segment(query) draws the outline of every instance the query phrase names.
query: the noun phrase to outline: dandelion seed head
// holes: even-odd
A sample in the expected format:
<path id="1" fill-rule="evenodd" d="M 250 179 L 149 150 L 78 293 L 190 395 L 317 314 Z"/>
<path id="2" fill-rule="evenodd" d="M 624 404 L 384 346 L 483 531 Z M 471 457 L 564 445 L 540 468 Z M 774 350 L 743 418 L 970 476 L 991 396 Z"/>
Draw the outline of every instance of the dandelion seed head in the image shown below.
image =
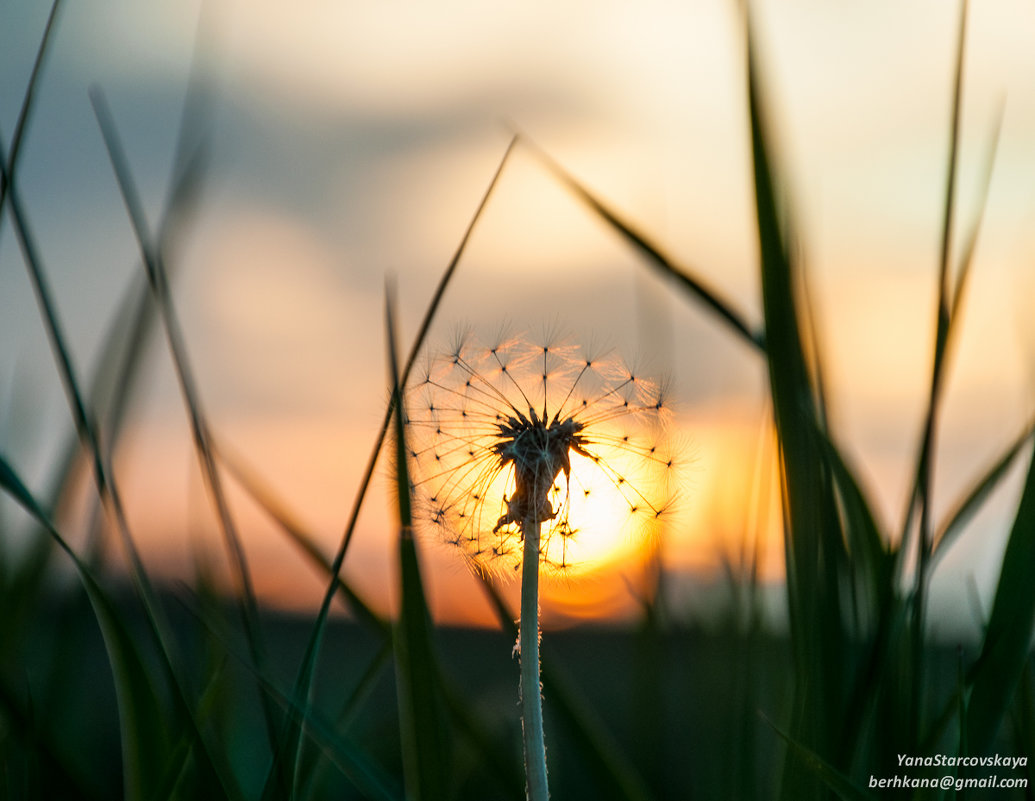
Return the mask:
<path id="1" fill-rule="evenodd" d="M 569 570 L 584 547 L 606 526 L 619 527 L 623 536 L 656 528 L 672 506 L 674 464 L 664 426 L 668 405 L 664 390 L 622 364 L 555 339 L 535 341 L 505 337 L 483 346 L 467 334 L 458 337 L 449 352 L 429 358 L 424 376 L 408 393 L 407 433 L 410 441 L 418 519 L 439 533 L 443 541 L 458 546 L 477 569 L 494 572 L 520 565 L 523 524 L 529 521 L 540 526 L 540 561 L 547 568 Z"/>

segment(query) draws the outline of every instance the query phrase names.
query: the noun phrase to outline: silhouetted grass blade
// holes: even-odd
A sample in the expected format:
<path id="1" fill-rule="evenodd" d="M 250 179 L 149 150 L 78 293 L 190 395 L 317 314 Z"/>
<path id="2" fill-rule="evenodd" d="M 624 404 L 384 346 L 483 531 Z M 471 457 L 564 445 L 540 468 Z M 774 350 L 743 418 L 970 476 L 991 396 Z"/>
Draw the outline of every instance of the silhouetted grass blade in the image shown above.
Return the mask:
<path id="1" fill-rule="evenodd" d="M 390 400 L 370 454 L 337 550 L 331 564 L 329 583 L 319 610 L 296 681 L 294 703 L 302 705 L 309 692 L 319 655 L 330 605 L 338 587 L 338 578 L 375 470 L 394 411 L 394 403 Z M 504 154 L 449 264 L 441 277 L 427 309 L 401 375 L 401 383 L 405 386 L 442 298 L 451 281 L 469 240 L 500 178 L 515 144 L 512 140 Z M 300 733 L 287 731 L 286 735 L 291 753 L 297 753 L 297 739 Z"/>
<path id="2" fill-rule="evenodd" d="M 160 704 L 134 638 L 128 631 L 116 607 L 90 570 L 79 558 L 51 522 L 31 493 L 5 459 L 0 455 L 0 484 L 49 534 L 72 561 L 86 591 L 103 636 L 114 678 L 119 710 L 125 789 L 127 799 L 151 799 L 158 788 L 168 751 L 167 731 L 163 725 L 169 718 Z"/>
<path id="3" fill-rule="evenodd" d="M 409 796 L 417 801 L 431 801 L 448 798 L 451 763 L 449 732 L 444 720 L 439 682 L 440 667 L 433 650 L 431 617 L 427 606 L 414 538 L 403 404 L 403 392 L 397 359 L 392 294 L 386 291 L 386 329 L 394 411 L 394 466 L 399 527 L 398 548 L 398 565 L 400 608 L 394 632 L 398 706 L 405 778 Z"/>
<path id="4" fill-rule="evenodd" d="M 846 776 L 821 757 L 813 750 L 797 741 L 766 718 L 766 720 L 774 731 L 786 742 L 793 757 L 801 762 L 820 780 L 843 801 L 873 801 L 873 797 L 857 786 Z"/>
<path id="5" fill-rule="evenodd" d="M 970 698 L 966 726 L 969 743 L 974 753 L 981 754 L 989 750 L 1009 705 L 1028 659 L 1035 623 L 1035 583 L 1032 579 L 1032 570 L 1035 563 L 1035 458 L 1029 469 L 1001 565 L 997 589 L 980 656 L 970 671 L 969 678 L 973 685 Z"/>
<path id="6" fill-rule="evenodd" d="M 55 0 L 48 16 L 36 55 L 16 122 L 5 172 L 0 175 L 0 212 L 1 214 L 8 194 L 8 176 L 13 176 L 17 171 L 17 166 L 22 144 L 35 103 L 36 93 L 46 58 L 49 51 L 61 0 Z"/>
<path id="7" fill-rule="evenodd" d="M 697 298 L 735 331 L 740 337 L 759 349 L 765 349 L 765 336 L 759 332 L 753 332 L 741 314 L 689 271 L 677 265 L 644 235 L 627 222 L 579 183 L 548 155 L 526 138 L 524 141 L 557 179 L 647 258 L 648 262 L 673 279 L 684 289 Z"/>
<path id="8" fill-rule="evenodd" d="M 1031 442 L 1035 434 L 1035 422 L 1032 422 L 1005 451 L 1000 458 L 987 469 L 973 484 L 968 492 L 962 496 L 960 501 L 937 530 L 934 545 L 931 564 L 933 568 L 937 561 L 949 548 L 971 519 L 980 509 L 1012 467 L 1020 454 Z"/>

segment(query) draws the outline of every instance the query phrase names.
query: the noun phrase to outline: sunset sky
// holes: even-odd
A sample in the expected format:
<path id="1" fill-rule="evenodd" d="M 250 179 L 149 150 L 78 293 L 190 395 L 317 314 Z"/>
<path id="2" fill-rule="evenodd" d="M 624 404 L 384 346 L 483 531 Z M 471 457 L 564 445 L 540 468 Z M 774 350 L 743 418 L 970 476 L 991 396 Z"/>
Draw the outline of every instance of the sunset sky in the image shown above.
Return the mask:
<path id="1" fill-rule="evenodd" d="M 522 132 L 757 324 L 760 320 L 741 22 L 735 2 L 527 3 L 504 9 L 463 1 L 411 7 L 316 1 L 139 2 L 87 0 L 63 8 L 19 170 L 20 188 L 82 376 L 88 375 L 120 297 L 139 268 L 136 248 L 86 92 L 97 85 L 107 96 L 154 227 L 166 196 L 180 114 L 196 57 L 210 95 L 211 163 L 203 194 L 173 251 L 175 298 L 212 428 L 265 480 L 332 553 L 342 532 L 387 400 L 383 311 L 386 278 L 397 284 L 402 341 L 407 343 L 516 129 Z M 836 430 L 876 496 L 886 529 L 899 527 L 928 383 L 958 8 L 942 2 L 842 4 L 754 2 L 765 86 L 789 200 L 796 211 Z M 552 325 L 579 343 L 602 343 L 673 383 L 673 428 L 687 455 L 680 512 L 658 545 L 680 603 L 693 607 L 726 558 L 736 559 L 761 531 L 766 578 L 782 575 L 763 361 L 710 314 L 662 280 L 556 182 L 527 147 L 514 151 L 436 320 L 428 342 L 441 350 L 461 325 L 490 335 L 502 322 L 533 335 Z M 939 441 L 935 504 L 943 511 L 1032 415 L 1035 354 L 1032 263 L 1035 252 L 1035 6 L 1021 0 L 974 4 L 968 21 L 957 232 L 975 215 L 983 163 L 1000 107 L 1003 111 L 999 145 Z M 157 340 L 115 464 L 135 531 L 155 572 L 184 578 L 198 546 L 222 558 L 164 341 Z M 0 448 L 40 491 L 71 422 L 7 215 L 0 231 Z M 648 546 L 621 540 L 599 554 L 599 568 L 546 582 L 543 605 L 547 623 L 631 613 Z M 233 503 L 263 597 L 297 608 L 313 609 L 323 587 L 282 536 L 242 494 Z M 392 533 L 388 466 L 381 463 L 344 570 L 378 605 L 390 604 Z M 991 505 L 938 570 L 934 597 L 965 611 L 970 601 L 961 590 L 972 577 L 986 603 L 1008 520 L 1003 503 Z M 12 0 L 0 38 L 0 138 L 8 145 L 48 9 L 33 0 Z M 487 619 L 486 608 L 461 558 L 430 540 L 423 551 L 437 615 L 444 620 Z"/>

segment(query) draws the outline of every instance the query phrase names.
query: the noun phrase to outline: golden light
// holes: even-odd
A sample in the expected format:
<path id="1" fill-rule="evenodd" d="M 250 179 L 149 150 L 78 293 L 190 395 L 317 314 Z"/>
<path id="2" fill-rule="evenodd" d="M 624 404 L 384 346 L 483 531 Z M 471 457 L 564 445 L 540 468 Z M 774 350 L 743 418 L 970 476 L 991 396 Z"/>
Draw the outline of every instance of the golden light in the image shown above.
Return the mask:
<path id="1" fill-rule="evenodd" d="M 604 570 L 639 553 L 645 545 L 652 541 L 654 512 L 648 510 L 643 514 L 632 511 L 628 495 L 649 497 L 658 494 L 654 486 L 634 485 L 628 477 L 638 471 L 635 458 L 615 447 L 607 458 L 609 465 L 628 485 L 625 491 L 589 458 L 571 453 L 571 469 L 568 518 L 573 531 L 571 536 L 550 538 L 544 549 L 545 562 L 549 564 L 564 564 L 566 574 L 581 575 Z"/>

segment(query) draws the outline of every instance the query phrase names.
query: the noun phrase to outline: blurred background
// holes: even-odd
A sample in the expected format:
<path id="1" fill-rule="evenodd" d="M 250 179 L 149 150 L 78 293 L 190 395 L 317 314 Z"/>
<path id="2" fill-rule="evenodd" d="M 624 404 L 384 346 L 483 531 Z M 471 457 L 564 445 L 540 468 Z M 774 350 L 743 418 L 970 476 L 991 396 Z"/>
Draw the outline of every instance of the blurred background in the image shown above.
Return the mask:
<path id="1" fill-rule="evenodd" d="M 515 131 L 523 134 L 758 326 L 760 312 L 742 22 L 732 2 L 530 3 L 503 9 L 464 1 L 415 6 L 259 0 L 198 3 L 85 0 L 62 8 L 19 165 L 19 187 L 81 376 L 89 376 L 125 292 L 143 275 L 137 247 L 88 97 L 91 86 L 106 95 L 153 229 L 164 212 L 187 95 L 201 100 L 188 118 L 211 138 L 203 188 L 176 231 L 167 266 L 206 412 L 215 435 L 250 465 L 332 553 L 342 535 L 387 399 L 383 310 L 386 279 L 397 283 L 402 340 L 408 343 Z M 835 431 L 875 494 L 886 529 L 900 528 L 928 389 L 958 10 L 942 2 L 839 4 L 754 2 L 764 85 L 801 240 Z M 732 571 L 756 557 L 779 621 L 782 554 L 764 361 L 700 306 L 677 294 L 552 176 L 529 146 L 517 146 L 471 239 L 429 338 L 431 349 L 445 348 L 458 326 L 489 335 L 503 324 L 533 334 L 553 326 L 577 342 L 604 343 L 674 384 L 674 435 L 688 443 L 682 505 L 660 544 L 615 541 L 595 566 L 545 584 L 544 625 L 629 619 L 652 559 L 660 558 L 674 613 L 707 617 Z M 944 510 L 1023 426 L 1033 407 L 1035 207 L 1035 7 L 1020 0 L 998 0 L 973 7 L 968 21 L 958 195 L 960 220 L 978 214 L 984 156 L 1001 113 L 1002 128 L 937 445 L 935 508 Z M 150 570 L 167 579 L 189 578 L 198 552 L 224 558 L 164 338 L 155 333 L 114 461 L 132 525 Z M 6 218 L 0 230 L 0 449 L 34 488 L 41 488 L 73 428 L 16 239 Z M 1019 487 L 1008 480 L 935 573 L 932 600 L 935 631 L 974 630 L 990 595 Z M 231 497 L 261 600 L 293 610 L 314 611 L 324 588 L 291 544 L 242 492 Z M 0 33 L 0 136 L 9 145 L 49 8 L 31 0 L 3 0 Z M 380 466 L 343 572 L 382 609 L 392 608 L 392 535 L 388 466 Z M 425 539 L 421 550 L 434 616 L 442 623 L 489 624 L 492 614 L 457 553 Z M 12 521 L 22 514 L 4 497 L 0 509 Z"/>

